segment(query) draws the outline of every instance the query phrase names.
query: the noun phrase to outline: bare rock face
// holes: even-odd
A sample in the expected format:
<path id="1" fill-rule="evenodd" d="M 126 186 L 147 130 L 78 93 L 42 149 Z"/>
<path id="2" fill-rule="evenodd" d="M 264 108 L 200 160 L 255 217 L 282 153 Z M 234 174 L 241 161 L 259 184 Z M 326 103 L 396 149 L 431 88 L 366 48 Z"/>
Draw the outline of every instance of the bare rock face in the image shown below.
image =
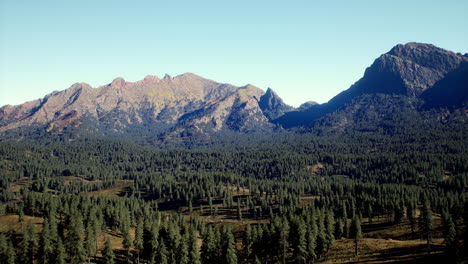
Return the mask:
<path id="1" fill-rule="evenodd" d="M 398 45 L 393 48 L 387 53 L 379 57 L 375 61 L 366 71 L 363 78 L 356 83 L 351 89 L 358 93 L 370 93 L 401 94 L 411 96 L 418 96 L 431 87 L 448 73 L 458 68 L 463 61 L 467 61 L 466 57 L 434 46 L 429 44 L 413 43 L 409 43 L 404 45 Z"/>
<path id="2" fill-rule="evenodd" d="M 48 132 L 60 131 L 68 127 L 80 127 L 85 118 L 92 121 L 96 126 L 105 127 L 114 131 L 132 129 L 132 125 L 157 125 L 172 126 L 174 130 L 183 130 L 188 126 L 195 127 L 201 130 L 208 129 L 212 131 L 227 129 L 238 131 L 246 131 L 260 127 L 270 127 L 268 120 L 262 113 L 256 98 L 260 98 L 265 93 L 260 89 L 253 86 L 238 87 L 209 80 L 191 73 L 187 73 L 174 77 L 167 74 L 161 79 L 156 76 L 146 76 L 143 80 L 136 82 L 128 82 L 121 78 L 114 79 L 110 84 L 94 88 L 85 83 L 76 83 L 66 90 L 52 93 L 41 99 L 16 106 L 8 105 L 0 108 L 0 132 L 31 126 L 43 127 Z"/>
<path id="3" fill-rule="evenodd" d="M 400 58 L 404 60 L 407 60 L 424 67 L 446 74 L 451 71 L 459 67 L 460 63 L 467 60 L 465 55 L 465 57 L 459 54 L 439 48 L 431 44 L 426 44 L 411 42 L 404 45 L 400 44 L 392 48 L 388 53 L 389 54 Z"/>
<path id="4" fill-rule="evenodd" d="M 260 97 L 259 104 L 264 114 L 269 120 L 273 120 L 283 115 L 287 112 L 292 110 L 292 107 L 285 104 L 281 98 L 270 88 L 268 88 L 266 92 L 263 96 Z"/>

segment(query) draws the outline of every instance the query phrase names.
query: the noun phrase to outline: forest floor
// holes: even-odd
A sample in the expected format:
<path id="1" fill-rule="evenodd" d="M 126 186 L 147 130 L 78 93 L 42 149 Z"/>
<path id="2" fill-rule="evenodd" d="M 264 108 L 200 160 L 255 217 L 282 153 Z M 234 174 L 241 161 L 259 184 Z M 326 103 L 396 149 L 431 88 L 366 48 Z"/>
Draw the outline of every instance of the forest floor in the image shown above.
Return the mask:
<path id="1" fill-rule="evenodd" d="M 335 263 L 440 263 L 444 263 L 444 256 L 443 252 L 444 248 L 443 239 L 438 238 L 432 240 L 430 253 L 428 253 L 426 241 L 409 235 L 411 231 L 408 224 L 404 223 L 400 225 L 391 225 L 364 234 L 364 238 L 359 242 L 359 255 L 355 257 L 355 245 L 353 239 L 337 239 L 332 250 L 325 255 L 318 263 L 330 264 Z M 0 232 L 7 232 L 11 228 L 18 232 L 30 222 L 36 225 L 38 232 L 42 230 L 43 218 L 25 216 L 22 224 L 19 220 L 19 215 L 0 215 Z M 124 263 L 124 252 L 122 248 L 122 242 L 123 238 L 121 234 L 108 230 L 98 235 L 97 240 L 99 250 L 103 248 L 105 237 L 109 237 L 119 262 Z M 264 223 L 268 222 L 267 220 L 257 221 L 226 219 L 221 215 L 216 216 L 208 216 L 204 217 L 207 222 L 214 224 L 229 224 L 233 225 L 234 229 L 239 231 L 246 223 L 253 224 Z M 130 232 L 132 237 L 134 236 L 134 227 Z M 97 259 L 101 258 L 100 252 L 97 253 Z M 365 223 L 362 228 L 365 229 Z"/>
<path id="2" fill-rule="evenodd" d="M 320 263 L 393 263 L 444 263 L 443 257 L 444 259 L 443 250 L 444 250 L 443 239 L 434 239 L 431 244 L 430 254 L 425 240 L 394 240 L 370 238 L 363 238 L 359 244 L 359 255 L 355 256 L 355 244 L 353 240 L 349 239 L 337 240 L 334 247 L 326 256 L 324 261 Z"/>

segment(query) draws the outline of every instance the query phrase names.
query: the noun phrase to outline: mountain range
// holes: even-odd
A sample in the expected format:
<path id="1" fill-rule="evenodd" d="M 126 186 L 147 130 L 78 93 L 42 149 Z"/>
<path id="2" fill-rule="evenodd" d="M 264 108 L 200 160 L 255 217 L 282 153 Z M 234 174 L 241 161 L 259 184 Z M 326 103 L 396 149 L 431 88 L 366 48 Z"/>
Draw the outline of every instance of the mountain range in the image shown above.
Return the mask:
<path id="1" fill-rule="evenodd" d="M 212 134 L 228 132 L 245 134 L 258 132 L 265 133 L 287 131 L 305 131 L 325 133 L 345 133 L 350 130 L 369 131 L 387 129 L 390 124 L 397 122 L 410 126 L 415 118 L 440 122 L 453 115 L 464 127 L 467 114 L 468 88 L 468 54 L 463 55 L 442 49 L 429 44 L 408 43 L 404 45 L 398 45 L 379 57 L 366 69 L 363 77 L 346 90 L 335 96 L 328 103 L 320 104 L 310 101 L 297 108 L 289 106 L 270 88 L 265 91 L 250 84 L 240 87 L 211 80 L 189 73 L 173 77 L 166 74 L 163 78 L 149 75 L 139 82 L 128 82 L 119 77 L 108 84 L 93 89 L 88 83 L 76 83 L 67 89 L 50 93 L 43 98 L 15 106 L 7 105 L 0 108 L 0 130 L 3 140 L 16 140 L 33 135 L 60 136 L 66 134 L 118 137 L 124 135 L 131 135 L 142 138 L 152 144 L 167 141 L 178 141 L 193 137 L 210 138 Z"/>

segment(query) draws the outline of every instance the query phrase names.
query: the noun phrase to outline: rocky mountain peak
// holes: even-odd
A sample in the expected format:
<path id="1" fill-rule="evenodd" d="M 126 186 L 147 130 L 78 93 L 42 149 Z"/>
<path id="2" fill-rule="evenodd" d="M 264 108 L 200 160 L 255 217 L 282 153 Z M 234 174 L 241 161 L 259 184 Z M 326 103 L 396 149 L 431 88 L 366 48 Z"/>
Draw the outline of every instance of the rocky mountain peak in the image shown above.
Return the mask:
<path id="1" fill-rule="evenodd" d="M 163 76 L 163 80 L 168 81 L 172 80 L 173 79 L 172 76 L 166 73 L 164 77 Z"/>
<path id="2" fill-rule="evenodd" d="M 314 101 L 310 101 L 306 102 L 300 105 L 298 109 L 301 110 L 305 110 L 317 105 L 318 105 L 318 103 Z"/>
<path id="3" fill-rule="evenodd" d="M 410 43 L 397 45 L 390 50 L 387 54 L 392 55 L 405 60 L 408 60 L 423 67 L 426 67 L 440 72 L 444 74 L 457 68 L 462 61 L 466 60 L 466 57 L 463 56 L 450 51 L 439 48 L 431 44 L 427 44 L 411 42 Z"/>
<path id="4" fill-rule="evenodd" d="M 160 78 L 154 75 L 147 75 L 143 80 L 144 84 L 156 83 L 160 81 Z"/>
<path id="5" fill-rule="evenodd" d="M 285 113 L 291 110 L 292 108 L 284 103 L 282 99 L 270 88 L 269 87 L 263 96 L 262 95 L 259 101 L 259 105 L 265 115 L 269 120 L 273 120 L 281 116 Z"/>
<path id="6" fill-rule="evenodd" d="M 462 62 L 468 60 L 464 56 L 433 46 L 435 45 L 410 42 L 404 45 L 400 44 L 392 48 L 389 52 L 384 54 L 377 58 L 371 66 L 367 68 L 363 78 L 353 85 L 352 90 L 357 93 L 374 93 L 401 94 L 413 96 L 418 96 L 444 77 L 447 73 L 458 68 Z"/>
<path id="7" fill-rule="evenodd" d="M 110 86 L 113 88 L 121 88 L 125 86 L 126 82 L 123 78 L 119 77 L 117 78 L 115 78 L 112 82 Z"/>

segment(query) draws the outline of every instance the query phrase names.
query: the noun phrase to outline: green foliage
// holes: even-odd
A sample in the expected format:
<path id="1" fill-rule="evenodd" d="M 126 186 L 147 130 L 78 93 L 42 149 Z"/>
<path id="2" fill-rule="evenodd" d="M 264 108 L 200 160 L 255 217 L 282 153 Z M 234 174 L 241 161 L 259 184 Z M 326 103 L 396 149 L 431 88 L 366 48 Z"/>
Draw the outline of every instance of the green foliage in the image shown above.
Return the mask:
<path id="1" fill-rule="evenodd" d="M 428 248 L 429 251 L 430 249 L 430 243 L 432 242 L 433 228 L 433 222 L 432 211 L 428 200 L 426 199 L 423 204 L 422 211 L 420 215 L 419 223 L 422 236 L 426 239 Z"/>
<path id="2" fill-rule="evenodd" d="M 104 259 L 104 263 L 107 264 L 114 264 L 115 262 L 114 258 L 115 258 L 114 252 L 111 245 L 110 240 L 108 237 L 106 237 L 103 250 L 102 249 L 102 254 Z"/>
<path id="3" fill-rule="evenodd" d="M 361 224 L 360 220 L 358 216 L 355 216 L 352 220 L 350 228 L 350 238 L 354 239 L 355 245 L 355 255 L 357 256 L 359 253 L 359 242 L 361 238 L 362 240 L 362 233 Z"/>
<path id="4" fill-rule="evenodd" d="M 464 240 L 463 205 L 465 200 L 464 188 L 468 178 L 468 157 L 465 145 L 459 143 L 467 138 L 457 131 L 434 135 L 422 133 L 422 137 L 397 137 L 377 135 L 355 135 L 348 137 L 316 137 L 309 135 L 281 135 L 272 143 L 257 137 L 257 147 L 192 150 L 158 150 L 116 141 L 86 140 L 67 144 L 33 145 L 28 146 L 14 143 L 0 143 L 0 203 L 5 214 L 18 214 L 24 230 L 16 239 L 0 239 L 0 254 L 16 262 L 65 263 L 96 262 L 97 238 L 103 232 L 111 232 L 122 236 L 124 251 L 116 251 L 117 258 L 138 263 L 235 263 L 239 262 L 282 263 L 286 262 L 311 263 L 320 259 L 333 247 L 335 238 L 349 237 L 359 242 L 360 217 L 372 217 L 398 223 L 405 222 L 405 211 L 412 228 L 416 228 L 416 211 L 421 208 L 420 231 L 425 239 L 430 238 L 434 231 L 433 214 L 451 213 L 456 230 L 447 225 L 447 249 L 454 248 L 454 236 Z M 218 214 L 230 219 L 248 222 L 259 219 L 263 224 L 253 224 L 235 232 L 224 229 L 225 224 L 207 224 L 202 220 L 206 216 Z M 43 231 L 39 234 L 27 225 L 29 216 L 44 218 Z M 242 242 L 242 251 L 237 251 L 236 244 Z M 135 229 L 134 241 L 130 236 L 130 229 Z"/>

